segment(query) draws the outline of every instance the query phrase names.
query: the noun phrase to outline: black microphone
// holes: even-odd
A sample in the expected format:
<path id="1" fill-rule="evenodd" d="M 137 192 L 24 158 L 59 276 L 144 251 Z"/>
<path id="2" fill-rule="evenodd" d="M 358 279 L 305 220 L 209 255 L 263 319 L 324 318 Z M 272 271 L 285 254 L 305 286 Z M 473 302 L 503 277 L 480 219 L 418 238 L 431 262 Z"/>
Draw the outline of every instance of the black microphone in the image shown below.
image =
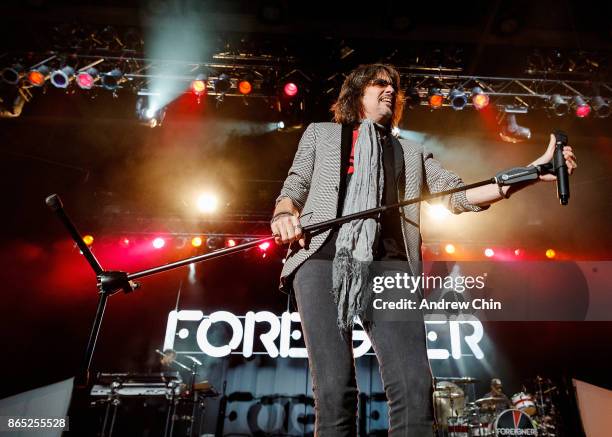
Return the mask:
<path id="1" fill-rule="evenodd" d="M 554 134 L 556 141 L 555 149 L 553 159 L 553 167 L 557 180 L 557 192 L 561 205 L 567 205 L 570 197 L 569 180 L 568 170 L 563 153 L 563 148 L 567 145 L 568 139 L 567 135 L 563 131 L 556 130 Z"/>

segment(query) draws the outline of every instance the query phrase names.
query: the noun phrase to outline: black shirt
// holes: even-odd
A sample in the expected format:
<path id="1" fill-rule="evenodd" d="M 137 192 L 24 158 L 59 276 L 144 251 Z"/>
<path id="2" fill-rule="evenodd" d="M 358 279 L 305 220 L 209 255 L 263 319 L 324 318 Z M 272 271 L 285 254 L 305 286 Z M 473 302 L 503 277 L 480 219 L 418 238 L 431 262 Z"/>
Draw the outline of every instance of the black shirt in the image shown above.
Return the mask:
<path id="1" fill-rule="evenodd" d="M 405 247 L 398 208 L 384 212 L 380 218 L 381 229 L 377 246 L 374 251 L 374 260 L 407 260 Z M 383 154 L 384 184 L 382 198 L 385 205 L 398 203 L 398 183 L 404 175 L 404 165 L 403 152 L 399 141 L 392 141 L 388 133 L 383 140 Z M 313 254 L 310 258 L 333 260 L 336 250 L 336 240 L 338 235 L 339 227 L 335 227 L 319 250 Z M 347 174 L 347 186 L 351 175 Z M 338 199 L 343 203 L 345 199 Z"/>

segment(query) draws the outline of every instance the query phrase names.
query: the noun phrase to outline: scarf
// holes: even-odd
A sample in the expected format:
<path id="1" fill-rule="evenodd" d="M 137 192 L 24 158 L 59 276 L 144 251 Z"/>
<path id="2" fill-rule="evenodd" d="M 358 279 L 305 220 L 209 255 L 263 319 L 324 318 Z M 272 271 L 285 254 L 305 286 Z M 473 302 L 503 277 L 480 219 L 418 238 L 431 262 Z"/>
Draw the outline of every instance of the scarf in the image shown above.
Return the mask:
<path id="1" fill-rule="evenodd" d="M 336 253 L 333 261 L 332 292 L 338 313 L 337 324 L 342 331 L 346 331 L 353 326 L 355 316 L 363 317 L 370 298 L 368 279 L 369 267 L 373 260 L 373 249 L 377 241 L 380 229 L 379 222 L 373 218 L 351 220 L 341 225 L 336 242 Z M 342 212 L 342 216 L 380 206 L 384 184 L 384 173 L 382 157 L 382 145 L 378 130 L 385 128 L 367 119 L 362 121 L 354 149 L 354 171 L 348 184 Z"/>

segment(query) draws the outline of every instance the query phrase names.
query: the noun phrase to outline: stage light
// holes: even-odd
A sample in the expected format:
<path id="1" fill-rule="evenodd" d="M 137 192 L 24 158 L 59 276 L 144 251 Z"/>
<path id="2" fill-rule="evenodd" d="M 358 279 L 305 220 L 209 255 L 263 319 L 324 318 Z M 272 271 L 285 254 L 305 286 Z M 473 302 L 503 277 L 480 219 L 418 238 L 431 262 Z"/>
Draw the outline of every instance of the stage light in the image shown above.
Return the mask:
<path id="1" fill-rule="evenodd" d="M 507 113 L 506 116 L 506 123 L 499 134 L 502 139 L 507 142 L 516 143 L 521 142 L 531 137 L 531 132 L 528 128 L 518 125 L 516 119 L 516 115 L 513 113 Z"/>
<path id="2" fill-rule="evenodd" d="M 196 76 L 196 78 L 192 81 L 191 85 L 191 89 L 193 93 L 197 96 L 200 96 L 206 93 L 206 78 L 204 74 L 200 74 Z"/>
<path id="3" fill-rule="evenodd" d="M 99 73 L 97 69 L 91 67 L 84 71 L 77 72 L 76 81 L 77 85 L 82 89 L 88 90 L 92 88 L 97 80 L 99 79 Z"/>
<path id="4" fill-rule="evenodd" d="M 427 210 L 428 215 L 432 218 L 436 220 L 442 220 L 452 215 L 452 213 L 446 208 L 443 205 L 439 204 L 428 205 Z"/>
<path id="5" fill-rule="evenodd" d="M 50 71 L 48 67 L 43 65 L 37 68 L 31 69 L 28 73 L 27 79 L 30 84 L 36 87 L 40 87 L 44 85 L 49 75 L 49 71 Z"/>
<path id="6" fill-rule="evenodd" d="M 459 89 L 453 89 L 449 96 L 449 100 L 453 109 L 456 110 L 463 110 L 467 103 L 467 97 L 464 91 Z"/>
<path id="7" fill-rule="evenodd" d="M 249 80 L 245 79 L 242 79 L 238 84 L 238 88 L 240 93 L 244 95 L 249 95 L 252 91 L 252 84 Z"/>
<path id="8" fill-rule="evenodd" d="M 197 236 L 192 238 L 191 243 L 192 246 L 197 248 L 198 247 L 202 246 L 203 242 L 203 240 L 201 237 Z"/>
<path id="9" fill-rule="evenodd" d="M 554 259 L 556 256 L 556 251 L 553 249 L 547 249 L 545 253 L 546 257 L 549 259 Z"/>
<path id="10" fill-rule="evenodd" d="M 454 254 L 456 251 L 456 249 L 454 245 L 449 243 L 450 244 L 446 244 L 445 249 L 446 253 L 449 254 Z"/>
<path id="11" fill-rule="evenodd" d="M 266 241 L 258 245 L 259 249 L 264 252 L 270 247 L 270 242 Z"/>
<path id="12" fill-rule="evenodd" d="M 550 97 L 550 108 L 556 116 L 562 116 L 566 115 L 569 111 L 569 105 L 567 101 L 563 97 L 558 94 L 555 94 Z"/>
<path id="13" fill-rule="evenodd" d="M 490 100 L 488 95 L 484 93 L 481 87 L 474 87 L 471 92 L 472 96 L 472 103 L 477 110 L 483 109 L 489 105 Z"/>
<path id="14" fill-rule="evenodd" d="M 228 92 L 231 88 L 231 82 L 230 78 L 227 74 L 223 73 L 219 75 L 219 76 L 214 82 L 214 86 L 215 92 L 222 95 Z"/>
<path id="15" fill-rule="evenodd" d="M 493 257 L 495 254 L 494 250 L 490 248 L 486 248 L 484 251 L 484 255 L 489 258 Z"/>
<path id="16" fill-rule="evenodd" d="M 576 117 L 582 118 L 586 117 L 590 114 L 591 108 L 585 101 L 583 97 L 577 95 L 573 97 L 572 101 Z"/>
<path id="17" fill-rule="evenodd" d="M 237 241 L 234 239 L 227 239 L 225 243 L 225 246 L 228 247 L 233 247 L 237 245 Z"/>
<path id="18" fill-rule="evenodd" d="M 74 77 L 74 69 L 69 66 L 64 66 L 63 68 L 55 70 L 51 73 L 50 78 L 50 82 L 57 88 L 67 88 L 71 81 Z"/>
<path id="19" fill-rule="evenodd" d="M 443 104 L 444 98 L 441 92 L 438 88 L 431 88 L 429 91 L 428 99 L 429 105 L 432 109 L 437 109 L 441 108 Z"/>
<path id="20" fill-rule="evenodd" d="M 283 121 L 279 121 L 277 124 L 277 129 L 279 130 L 283 130 L 285 127 L 285 123 Z"/>
<path id="21" fill-rule="evenodd" d="M 111 91 L 116 90 L 119 86 L 123 79 L 123 73 L 117 68 L 111 71 L 106 73 L 101 76 L 101 80 L 102 86 L 106 89 Z"/>
<path id="22" fill-rule="evenodd" d="M 83 237 L 83 241 L 87 246 L 91 246 L 92 245 L 94 241 L 94 237 L 92 235 L 88 234 L 84 236 Z"/>
<path id="23" fill-rule="evenodd" d="M 605 118 L 610 116 L 611 112 L 609 103 L 600 96 L 595 96 L 592 100 L 592 106 L 596 117 L 601 118 Z"/>
<path id="24" fill-rule="evenodd" d="M 224 240 L 220 237 L 215 236 L 207 238 L 206 244 L 208 249 L 211 250 L 216 250 L 220 248 L 221 248 L 224 243 Z"/>
<path id="25" fill-rule="evenodd" d="M 131 240 L 127 237 L 122 237 L 121 239 L 120 237 L 119 243 L 122 247 L 126 248 L 130 246 L 131 242 Z"/>
<path id="26" fill-rule="evenodd" d="M 18 64 L 13 64 L 12 66 L 4 68 L 1 72 L 0 75 L 3 81 L 8 84 L 13 85 L 17 85 L 19 81 L 23 75 L 24 69 L 22 65 Z"/>
<path id="27" fill-rule="evenodd" d="M 136 115 L 141 124 L 154 128 L 161 125 L 165 117 L 166 113 L 166 109 L 165 107 L 157 109 L 152 106 L 150 99 L 145 96 L 139 96 L 136 102 Z"/>
<path id="28" fill-rule="evenodd" d="M 516 256 L 520 256 L 522 253 L 523 252 L 519 249 L 515 249 L 514 251 L 514 255 Z"/>
<path id="29" fill-rule="evenodd" d="M 287 82 L 283 87 L 283 92 L 285 96 L 290 98 L 294 97 L 298 94 L 299 90 L 299 89 L 296 83 L 292 82 Z"/>
<path id="30" fill-rule="evenodd" d="M 213 194 L 209 193 L 204 193 L 199 195 L 196 202 L 197 207 L 200 212 L 205 213 L 211 213 L 217 211 L 219 201 L 217 197 Z"/>
<path id="31" fill-rule="evenodd" d="M 158 237 L 153 240 L 152 244 L 155 249 L 160 249 L 164 247 L 166 242 L 165 241 L 163 238 L 159 237 Z"/>

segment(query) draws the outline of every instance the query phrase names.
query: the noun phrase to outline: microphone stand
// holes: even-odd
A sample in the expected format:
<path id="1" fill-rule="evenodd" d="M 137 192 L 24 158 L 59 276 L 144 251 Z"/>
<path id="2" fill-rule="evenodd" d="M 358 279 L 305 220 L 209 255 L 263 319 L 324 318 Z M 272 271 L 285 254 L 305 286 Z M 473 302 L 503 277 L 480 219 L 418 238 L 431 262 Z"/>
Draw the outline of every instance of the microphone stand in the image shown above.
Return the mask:
<path id="1" fill-rule="evenodd" d="M 140 286 L 135 280 L 182 267 L 194 263 L 202 262 L 243 251 L 275 239 L 273 235 L 231 247 L 217 250 L 209 253 L 188 258 L 152 268 L 131 273 L 121 271 L 105 270 L 85 243 L 80 233 L 65 211 L 61 200 L 57 194 L 52 194 L 46 198 L 46 204 L 59 218 L 95 273 L 97 278 L 98 302 L 84 357 L 76 379 L 78 386 L 87 386 L 89 382 L 89 373 L 94 352 L 108 298 L 117 292 L 122 291 L 127 294 L 133 291 Z M 391 204 L 378 207 L 313 224 L 304 227 L 303 232 L 307 234 L 317 232 L 354 220 L 375 216 L 388 210 L 394 209 L 490 184 L 509 185 L 536 179 L 541 174 L 554 172 L 553 167 L 551 163 L 538 166 L 513 168 L 499 173 L 494 177 L 477 182 Z"/>

